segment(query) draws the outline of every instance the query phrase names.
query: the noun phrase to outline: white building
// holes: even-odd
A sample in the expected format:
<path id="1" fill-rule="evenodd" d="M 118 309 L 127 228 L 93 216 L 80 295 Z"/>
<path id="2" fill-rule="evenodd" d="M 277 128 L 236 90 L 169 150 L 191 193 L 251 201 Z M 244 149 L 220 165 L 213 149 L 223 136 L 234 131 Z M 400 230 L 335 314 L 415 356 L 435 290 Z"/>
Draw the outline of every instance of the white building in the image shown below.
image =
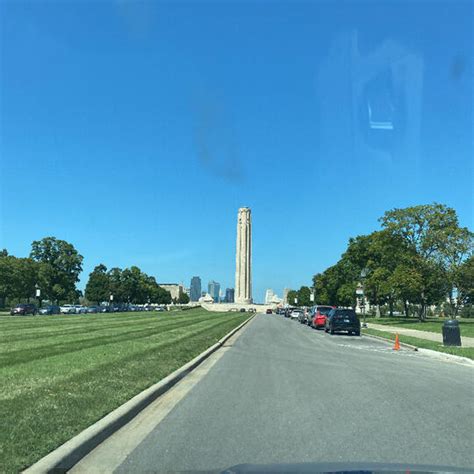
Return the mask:
<path id="1" fill-rule="evenodd" d="M 180 297 L 180 296 L 184 294 L 185 292 L 184 286 L 182 284 L 172 283 L 158 283 L 159 286 L 167 291 L 169 291 L 171 295 L 172 300 L 176 299 L 177 301 Z"/>
<path id="2" fill-rule="evenodd" d="M 265 304 L 271 304 L 273 299 L 275 295 L 272 289 L 268 289 L 266 290 L 265 299 Z"/>

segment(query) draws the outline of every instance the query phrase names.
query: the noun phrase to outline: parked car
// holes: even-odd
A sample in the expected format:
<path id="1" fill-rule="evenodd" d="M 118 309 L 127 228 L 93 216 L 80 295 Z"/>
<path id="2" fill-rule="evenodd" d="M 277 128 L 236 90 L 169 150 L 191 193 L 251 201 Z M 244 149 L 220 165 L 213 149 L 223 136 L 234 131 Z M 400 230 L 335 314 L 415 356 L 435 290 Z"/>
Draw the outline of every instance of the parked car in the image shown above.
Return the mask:
<path id="1" fill-rule="evenodd" d="M 303 312 L 302 310 L 297 308 L 298 309 L 293 309 L 290 313 L 289 317 L 293 320 L 297 320 L 299 319 L 302 312 Z"/>
<path id="2" fill-rule="evenodd" d="M 285 309 L 284 316 L 287 318 L 289 318 L 293 309 L 294 308 L 289 307 Z"/>
<path id="3" fill-rule="evenodd" d="M 307 310 L 306 310 L 303 308 L 302 308 L 299 313 L 298 317 L 298 321 L 302 324 L 306 324 L 307 320 Z"/>
<path id="4" fill-rule="evenodd" d="M 246 312 L 246 309 L 245 308 L 241 308 L 240 311 L 241 312 Z"/>
<path id="5" fill-rule="evenodd" d="M 81 305 L 74 305 L 75 313 L 76 314 L 86 314 L 87 312 L 87 308 Z"/>
<path id="6" fill-rule="evenodd" d="M 337 308 L 331 310 L 328 315 L 326 319 L 325 326 L 325 331 L 330 333 L 331 335 L 337 332 L 347 331 L 349 335 L 354 334 L 360 337 L 360 321 L 357 316 L 353 309 L 341 309 Z"/>
<path id="7" fill-rule="evenodd" d="M 74 305 L 66 304 L 60 306 L 60 313 L 65 314 L 75 314 L 76 310 Z"/>
<path id="8" fill-rule="evenodd" d="M 100 307 L 96 306 L 92 305 L 94 306 L 88 306 L 86 309 L 86 313 L 92 314 L 93 313 L 98 313 L 100 311 Z"/>
<path id="9" fill-rule="evenodd" d="M 266 314 L 273 314 L 273 313 L 272 309 L 268 308 L 266 311 Z"/>
<path id="10" fill-rule="evenodd" d="M 10 315 L 25 315 L 29 314 L 36 315 L 37 311 L 36 305 L 32 304 L 19 304 L 10 310 Z"/>
<path id="11" fill-rule="evenodd" d="M 60 314 L 60 307 L 55 305 L 48 305 L 48 306 L 41 308 L 38 311 L 39 314 L 44 315 Z"/>
<path id="12" fill-rule="evenodd" d="M 100 306 L 99 308 L 99 312 L 101 313 L 105 313 L 112 312 L 110 306 L 107 306 L 103 305 L 105 306 Z"/>
<path id="13" fill-rule="evenodd" d="M 323 329 L 325 326 L 327 317 L 330 311 L 336 307 L 332 306 L 323 306 L 317 305 L 319 306 L 314 307 L 314 311 L 311 318 L 309 320 L 308 324 L 313 327 L 317 329 Z"/>

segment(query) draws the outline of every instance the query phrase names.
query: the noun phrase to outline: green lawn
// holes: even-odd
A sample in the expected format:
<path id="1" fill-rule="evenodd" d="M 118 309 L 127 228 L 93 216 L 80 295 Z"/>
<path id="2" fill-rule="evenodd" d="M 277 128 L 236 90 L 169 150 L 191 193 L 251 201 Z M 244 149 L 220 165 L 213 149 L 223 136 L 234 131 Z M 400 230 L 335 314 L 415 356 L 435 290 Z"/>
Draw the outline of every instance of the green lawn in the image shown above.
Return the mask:
<path id="1" fill-rule="evenodd" d="M 249 314 L 208 312 L 200 308 L 182 312 L 164 313 L 126 313 L 83 315 L 20 317 L 0 316 L 0 472 L 16 472 L 30 465 L 138 393 L 166 376 L 196 356 L 246 319 Z"/>
<path id="2" fill-rule="evenodd" d="M 380 324 L 392 326 L 399 326 L 405 328 L 434 332 L 440 334 L 442 333 L 442 326 L 446 319 L 442 318 L 428 318 L 425 322 L 421 322 L 417 319 L 413 318 L 394 317 L 392 318 L 372 318 L 368 320 L 369 323 Z M 459 320 L 461 331 L 461 336 L 474 337 L 474 319 L 462 319 Z"/>
<path id="3" fill-rule="evenodd" d="M 472 359 L 474 359 L 474 348 L 460 347 L 445 347 L 440 343 L 423 339 L 403 335 L 399 335 L 400 342 L 412 345 L 421 348 L 429 349 L 437 351 L 460 356 Z M 394 341 L 395 339 L 395 334 L 383 331 L 372 329 L 362 329 L 363 334 L 376 335 Z"/>

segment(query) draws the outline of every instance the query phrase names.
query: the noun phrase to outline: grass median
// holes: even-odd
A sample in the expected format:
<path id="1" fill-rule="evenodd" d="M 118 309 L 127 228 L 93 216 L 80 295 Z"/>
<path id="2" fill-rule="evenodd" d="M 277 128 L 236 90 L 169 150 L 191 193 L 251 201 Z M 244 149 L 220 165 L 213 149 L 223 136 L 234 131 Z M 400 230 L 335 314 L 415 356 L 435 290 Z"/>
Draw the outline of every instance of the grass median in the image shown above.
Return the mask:
<path id="1" fill-rule="evenodd" d="M 33 463 L 146 388 L 157 382 L 205 350 L 250 316 L 246 314 L 207 312 L 201 308 L 188 311 L 169 313 L 119 313 L 111 314 L 21 317 L 0 316 L 0 418 L 2 422 L 0 433 L 0 472 L 17 472 Z"/>
<path id="2" fill-rule="evenodd" d="M 404 335 L 399 335 L 400 342 L 412 345 L 421 348 L 429 349 L 440 352 L 451 354 L 468 358 L 474 360 L 474 348 L 470 347 L 446 347 L 437 342 Z M 378 336 L 393 341 L 395 340 L 395 334 L 388 332 L 368 328 L 366 329 L 362 329 L 362 333 L 365 334 Z"/>
<path id="3" fill-rule="evenodd" d="M 366 321 L 371 323 L 410 329 L 420 330 L 442 334 L 442 327 L 446 319 L 444 318 L 430 318 L 422 322 L 419 320 L 414 318 L 396 317 L 390 318 L 372 318 Z M 460 327 L 462 336 L 470 337 L 474 337 L 474 319 L 468 319 L 464 318 L 459 320 Z"/>

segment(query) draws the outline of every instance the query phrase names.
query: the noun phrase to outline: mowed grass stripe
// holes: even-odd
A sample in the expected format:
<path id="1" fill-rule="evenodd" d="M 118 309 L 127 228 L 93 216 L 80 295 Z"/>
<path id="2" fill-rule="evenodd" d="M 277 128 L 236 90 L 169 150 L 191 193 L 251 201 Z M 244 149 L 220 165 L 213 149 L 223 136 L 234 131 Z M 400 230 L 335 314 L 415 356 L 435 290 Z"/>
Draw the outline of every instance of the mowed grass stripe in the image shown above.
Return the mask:
<path id="1" fill-rule="evenodd" d="M 124 313 L 114 314 L 108 317 L 102 314 L 86 315 L 72 315 L 59 317 L 55 315 L 29 317 L 11 317 L 15 322 L 0 321 L 1 333 L 0 337 L 5 338 L 11 335 L 15 336 L 19 335 L 19 327 L 22 335 L 46 333 L 50 331 L 60 331 L 65 328 L 74 327 L 78 325 L 86 327 L 87 326 L 91 327 L 108 323 L 115 323 L 139 321 L 141 320 L 168 317 L 171 315 L 178 317 L 184 317 L 179 313 L 175 313 L 141 313 L 138 315 L 135 313 Z"/>
<path id="2" fill-rule="evenodd" d="M 200 309 L 187 312 L 177 320 L 175 315 L 170 316 L 171 323 L 182 322 L 166 331 L 158 330 L 146 337 L 133 338 L 133 323 L 130 328 L 131 339 L 102 346 L 98 345 L 72 353 L 45 358 L 7 367 L 0 372 L 0 389 L 3 400 L 0 407 L 0 418 L 4 427 L 0 432 L 0 471 L 15 472 L 29 465 L 142 390 L 164 377 L 203 351 L 244 320 L 248 315 L 208 313 Z M 59 344 L 65 336 L 58 336 Z M 140 318 L 135 324 L 141 325 Z"/>
<path id="3" fill-rule="evenodd" d="M 54 367 L 58 367 L 59 371 L 51 373 L 43 368 L 51 368 L 52 364 L 41 367 L 40 361 L 35 361 L 35 375 L 28 378 L 27 383 L 23 384 L 18 381 L 18 373 L 10 368 L 10 376 L 3 377 L 4 386 L 0 394 L 0 399 L 3 403 L 23 395 L 32 394 L 39 388 L 46 385 L 50 388 L 56 385 L 86 374 L 92 375 L 96 372 L 104 373 L 110 370 L 115 370 L 117 361 L 122 365 L 131 359 L 153 353 L 161 354 L 161 350 L 166 350 L 170 345 L 182 343 L 187 338 L 200 334 L 227 322 L 226 320 L 221 319 L 203 324 L 201 329 L 196 328 L 192 333 L 181 329 L 155 339 L 154 344 L 137 344 L 132 341 L 126 346 L 121 347 L 120 350 L 106 352 L 107 357 L 100 358 L 100 354 L 87 352 L 86 357 L 81 359 L 82 365 L 77 365 L 77 356 L 69 354 L 62 359 L 53 362 Z M 93 360 L 101 362 L 93 364 Z"/>
<path id="4" fill-rule="evenodd" d="M 50 377 L 47 372 L 42 374 L 46 377 L 47 385 L 49 388 L 59 383 L 67 383 L 79 376 L 82 378 L 92 376 L 97 372 L 102 373 L 117 369 L 117 361 L 122 366 L 138 357 L 144 357 L 152 353 L 160 355 L 162 351 L 173 345 L 182 343 L 187 339 L 216 328 L 220 325 L 227 324 L 226 320 L 220 319 L 215 321 L 210 326 L 209 321 L 199 329 L 196 328 L 193 332 L 185 331 L 181 329 L 174 331 L 170 334 L 155 340 L 153 345 L 148 344 L 134 345 L 131 340 L 128 347 L 122 347 L 120 351 L 112 351 L 109 357 L 103 359 L 99 359 L 101 362 L 92 366 L 90 365 L 77 366 L 76 369 L 81 369 L 72 374 L 70 370 L 64 371 L 55 377 Z M 45 377 L 35 377 L 29 380 L 26 386 L 21 387 L 16 380 L 10 380 L 13 382 L 9 390 L 1 390 L 0 397 L 2 401 L 12 399 L 19 396 L 32 394 L 35 398 L 35 391 L 45 385 Z M 66 366 L 70 366 L 70 363 L 74 363 L 74 358 L 70 356 L 70 362 L 66 361 Z M 6 382 L 5 389 L 9 385 Z M 92 367 L 87 370 L 88 366 Z"/>
<path id="5" fill-rule="evenodd" d="M 51 316 L 40 316 L 33 317 L 35 320 L 34 324 L 28 325 L 21 325 L 21 321 L 8 327 L 0 322 L 0 326 L 2 330 L 0 337 L 0 342 L 9 340 L 9 337 L 26 337 L 33 336 L 48 335 L 52 332 L 60 332 L 80 326 L 81 328 L 104 327 L 109 323 L 112 325 L 128 324 L 133 322 L 146 321 L 152 321 L 158 319 L 166 319 L 172 315 L 173 318 L 183 318 L 182 313 L 159 313 L 160 315 L 145 313 L 137 316 L 132 312 L 133 316 L 129 316 L 129 313 L 126 313 L 107 318 L 100 314 L 92 315 L 78 315 L 59 318 L 55 315 Z M 21 327 L 21 335 L 18 330 L 19 324 Z M 21 317 L 15 317 L 17 320 Z M 43 320 L 45 324 L 42 324 Z"/>
<path id="6" fill-rule="evenodd" d="M 183 324 L 182 320 L 167 320 L 160 324 L 151 324 L 150 321 L 132 325 L 138 329 L 129 329 L 133 326 L 129 324 L 124 324 L 112 327 L 105 331 L 89 328 L 82 331 L 75 331 L 71 334 L 63 335 L 60 343 L 46 344 L 37 341 L 37 344 L 28 344 L 24 342 L 19 343 L 20 348 L 16 348 L 15 344 L 9 344 L 7 349 L 2 351 L 0 355 L 0 368 L 29 361 L 29 360 L 53 356 L 58 354 L 80 350 L 93 346 L 97 344 L 103 345 L 110 344 L 124 340 L 141 337 L 159 331 L 168 331 Z M 206 317 L 196 318 L 185 324 L 190 325 L 198 324 L 200 321 L 208 319 Z"/>
<path id="7" fill-rule="evenodd" d="M 142 347 L 157 346 L 163 341 L 172 341 L 182 333 L 186 333 L 199 331 L 199 325 L 205 328 L 211 326 L 215 320 L 216 324 L 222 321 L 222 316 L 212 319 L 205 315 L 190 319 L 186 325 L 178 324 L 174 321 L 172 325 L 167 325 L 167 330 L 157 331 L 153 328 L 139 334 L 129 331 L 112 341 L 106 338 L 95 339 L 92 344 L 85 344 L 80 341 L 76 343 L 71 342 L 63 348 L 62 352 L 58 352 L 55 347 L 50 347 L 50 353 L 37 354 L 32 351 L 33 356 L 26 361 L 18 362 L 16 358 L 11 360 L 0 369 L 0 380 L 5 390 L 0 389 L 0 401 L 5 393 L 16 392 L 22 389 L 22 380 L 25 380 L 29 390 L 34 388 L 35 384 L 41 384 L 45 377 L 50 384 L 58 377 L 65 378 L 72 373 L 81 372 L 89 365 L 96 366 L 121 357 L 128 352 L 137 352 Z M 21 355 L 26 356 L 30 353 L 26 352 Z M 195 329 L 189 329 L 196 325 Z M 4 356 L 9 357 L 10 353 Z"/>

